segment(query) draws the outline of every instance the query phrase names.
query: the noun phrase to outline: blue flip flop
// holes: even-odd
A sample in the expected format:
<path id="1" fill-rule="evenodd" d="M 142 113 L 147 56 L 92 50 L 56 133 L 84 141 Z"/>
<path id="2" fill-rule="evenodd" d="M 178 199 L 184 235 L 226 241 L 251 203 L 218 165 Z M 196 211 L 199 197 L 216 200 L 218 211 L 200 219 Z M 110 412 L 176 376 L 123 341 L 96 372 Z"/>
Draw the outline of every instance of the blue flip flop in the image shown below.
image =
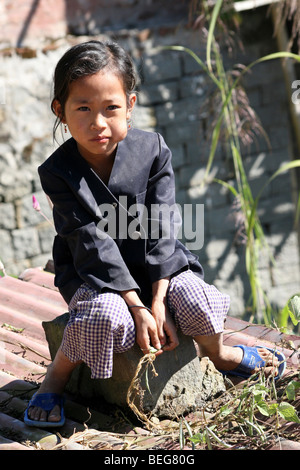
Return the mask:
<path id="1" fill-rule="evenodd" d="M 286 367 L 286 359 L 284 354 L 274 349 L 269 348 L 265 346 L 256 346 L 252 347 L 243 345 L 236 345 L 233 347 L 239 347 L 243 350 L 244 354 L 241 363 L 235 369 L 226 371 L 220 371 L 222 374 L 236 376 L 248 379 L 256 372 L 251 372 L 257 368 L 261 369 L 265 367 L 266 363 L 261 357 L 258 352 L 258 348 L 263 348 L 269 350 L 277 358 L 279 362 L 278 369 L 278 374 L 274 377 L 275 381 L 282 377 L 285 371 Z"/>
<path id="2" fill-rule="evenodd" d="M 33 395 L 33 396 L 26 409 L 24 417 L 24 423 L 29 426 L 47 428 L 60 427 L 64 425 L 65 421 L 64 410 L 63 406 L 64 402 L 64 398 L 60 395 L 55 393 L 37 393 Z M 48 412 L 52 410 L 55 405 L 59 405 L 61 410 L 61 418 L 59 422 L 33 420 L 28 417 L 28 411 L 30 407 L 39 407 Z"/>

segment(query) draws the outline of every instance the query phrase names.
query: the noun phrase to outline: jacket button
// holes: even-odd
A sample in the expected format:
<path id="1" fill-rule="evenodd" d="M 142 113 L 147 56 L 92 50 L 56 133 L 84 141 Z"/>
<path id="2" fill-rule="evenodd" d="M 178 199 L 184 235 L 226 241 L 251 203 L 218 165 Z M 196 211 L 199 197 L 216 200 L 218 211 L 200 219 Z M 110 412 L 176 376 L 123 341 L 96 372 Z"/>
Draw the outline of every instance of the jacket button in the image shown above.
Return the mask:
<path id="1" fill-rule="evenodd" d="M 137 240 L 141 238 L 141 232 L 137 231 L 133 231 L 131 235 L 131 237 L 133 240 Z"/>

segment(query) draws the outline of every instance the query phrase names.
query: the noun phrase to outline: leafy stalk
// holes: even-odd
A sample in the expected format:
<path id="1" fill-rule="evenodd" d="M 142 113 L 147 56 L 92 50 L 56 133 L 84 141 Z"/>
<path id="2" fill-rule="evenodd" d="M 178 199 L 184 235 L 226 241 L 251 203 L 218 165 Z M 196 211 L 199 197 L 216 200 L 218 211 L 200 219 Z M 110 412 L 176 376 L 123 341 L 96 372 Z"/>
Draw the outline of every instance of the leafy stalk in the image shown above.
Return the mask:
<path id="1" fill-rule="evenodd" d="M 260 198 L 267 185 L 275 178 L 284 172 L 300 166 L 300 160 L 296 160 L 281 167 L 273 174 L 259 192 L 256 198 L 253 197 L 243 164 L 241 152 L 239 131 L 235 117 L 235 111 L 233 97 L 234 93 L 240 85 L 241 80 L 245 74 L 258 64 L 267 61 L 287 58 L 300 62 L 300 56 L 290 52 L 278 52 L 269 54 L 251 62 L 248 66 L 244 67 L 235 79 L 229 78 L 224 68 L 222 57 L 218 44 L 215 38 L 215 31 L 223 0 L 217 0 L 211 14 L 208 12 L 207 2 L 203 3 L 209 24 L 206 47 L 206 65 L 191 49 L 180 46 L 171 46 L 167 48 L 187 53 L 194 58 L 217 88 L 221 99 L 221 109 L 212 132 L 210 150 L 203 180 L 203 185 L 207 183 L 221 134 L 222 126 L 226 125 L 227 139 L 234 167 L 237 189 L 225 182 L 217 179 L 213 179 L 229 188 L 239 201 L 244 221 L 246 245 L 245 250 L 245 264 L 251 290 L 252 313 L 258 318 L 263 315 L 265 324 L 271 323 L 269 312 L 272 308 L 260 281 L 258 263 L 261 250 L 265 248 L 269 253 L 271 261 L 274 262 L 269 248 L 265 238 L 263 229 L 258 216 L 257 209 Z M 300 210 L 300 194 L 299 197 L 297 214 L 299 218 Z"/>

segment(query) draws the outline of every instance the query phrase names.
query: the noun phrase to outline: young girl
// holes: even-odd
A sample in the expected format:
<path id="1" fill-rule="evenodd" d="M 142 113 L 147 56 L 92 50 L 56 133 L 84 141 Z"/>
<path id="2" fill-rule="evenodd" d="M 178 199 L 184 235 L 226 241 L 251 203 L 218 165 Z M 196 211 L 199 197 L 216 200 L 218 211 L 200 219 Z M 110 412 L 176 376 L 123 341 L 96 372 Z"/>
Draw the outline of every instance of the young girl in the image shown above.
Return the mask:
<path id="1" fill-rule="evenodd" d="M 57 118 L 55 129 L 61 124 L 73 135 L 38 168 L 43 189 L 53 202 L 53 215 L 57 233 L 53 249 L 56 285 L 69 305 L 70 318 L 59 350 L 40 389 L 29 404 L 25 414 L 25 423 L 35 426 L 58 426 L 64 423 L 62 393 L 73 369 L 83 361 L 90 367 L 92 378 L 106 378 L 111 377 L 113 352 L 125 352 L 137 342 L 143 352 L 148 353 L 151 344 L 161 354 L 174 349 L 178 345 L 177 328 L 197 342 L 202 355 L 208 356 L 218 369 L 247 377 L 256 369 L 266 366 L 266 373 L 278 374 L 278 359 L 273 357 L 271 352 L 263 348 L 230 347 L 223 345 L 222 335 L 225 317 L 229 307 L 229 298 L 203 281 L 203 270 L 196 257 L 177 240 L 175 231 L 176 221 L 170 218 L 168 236 L 162 236 L 162 220 L 150 211 L 155 207 L 175 207 L 174 177 L 171 165 L 171 153 L 160 134 L 130 128 L 129 123 L 136 100 L 135 89 L 136 77 L 131 59 L 120 46 L 112 42 L 89 41 L 75 46 L 66 52 L 57 65 L 54 78 L 54 94 L 52 109 Z M 145 222 L 145 213 L 147 222 L 155 216 L 158 228 L 154 234 Z"/>

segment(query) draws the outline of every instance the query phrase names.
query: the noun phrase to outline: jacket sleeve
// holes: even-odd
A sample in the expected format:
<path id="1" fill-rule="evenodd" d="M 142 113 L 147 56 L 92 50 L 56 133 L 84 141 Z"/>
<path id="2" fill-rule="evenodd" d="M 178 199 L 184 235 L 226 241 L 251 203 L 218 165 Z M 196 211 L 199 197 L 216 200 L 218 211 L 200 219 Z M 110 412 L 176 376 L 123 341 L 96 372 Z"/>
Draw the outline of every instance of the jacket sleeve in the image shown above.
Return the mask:
<path id="1" fill-rule="evenodd" d="M 72 190 L 63 178 L 42 166 L 38 168 L 43 189 L 50 198 L 53 204 L 53 214 L 55 226 L 58 236 L 61 237 L 72 255 L 74 269 L 79 277 L 100 292 L 106 290 L 114 290 L 118 291 L 134 289 L 139 289 L 137 284 L 131 275 L 120 253 L 119 248 L 115 241 L 105 233 L 99 229 L 99 218 L 89 210 L 88 206 L 84 207 L 83 203 L 79 196 L 77 191 Z M 91 200 L 91 205 L 95 202 Z M 65 253 L 61 253 L 62 258 Z M 59 259 L 59 252 L 57 256 Z"/>
<path id="2" fill-rule="evenodd" d="M 158 133 L 159 150 L 151 169 L 146 199 L 146 205 L 148 213 L 148 231 L 146 257 L 146 264 L 150 278 L 152 282 L 171 275 L 188 266 L 188 261 L 183 249 L 179 249 L 179 243 L 177 239 L 179 229 L 181 228 L 181 212 L 175 200 L 175 181 L 171 161 L 171 152 L 162 137 Z"/>

